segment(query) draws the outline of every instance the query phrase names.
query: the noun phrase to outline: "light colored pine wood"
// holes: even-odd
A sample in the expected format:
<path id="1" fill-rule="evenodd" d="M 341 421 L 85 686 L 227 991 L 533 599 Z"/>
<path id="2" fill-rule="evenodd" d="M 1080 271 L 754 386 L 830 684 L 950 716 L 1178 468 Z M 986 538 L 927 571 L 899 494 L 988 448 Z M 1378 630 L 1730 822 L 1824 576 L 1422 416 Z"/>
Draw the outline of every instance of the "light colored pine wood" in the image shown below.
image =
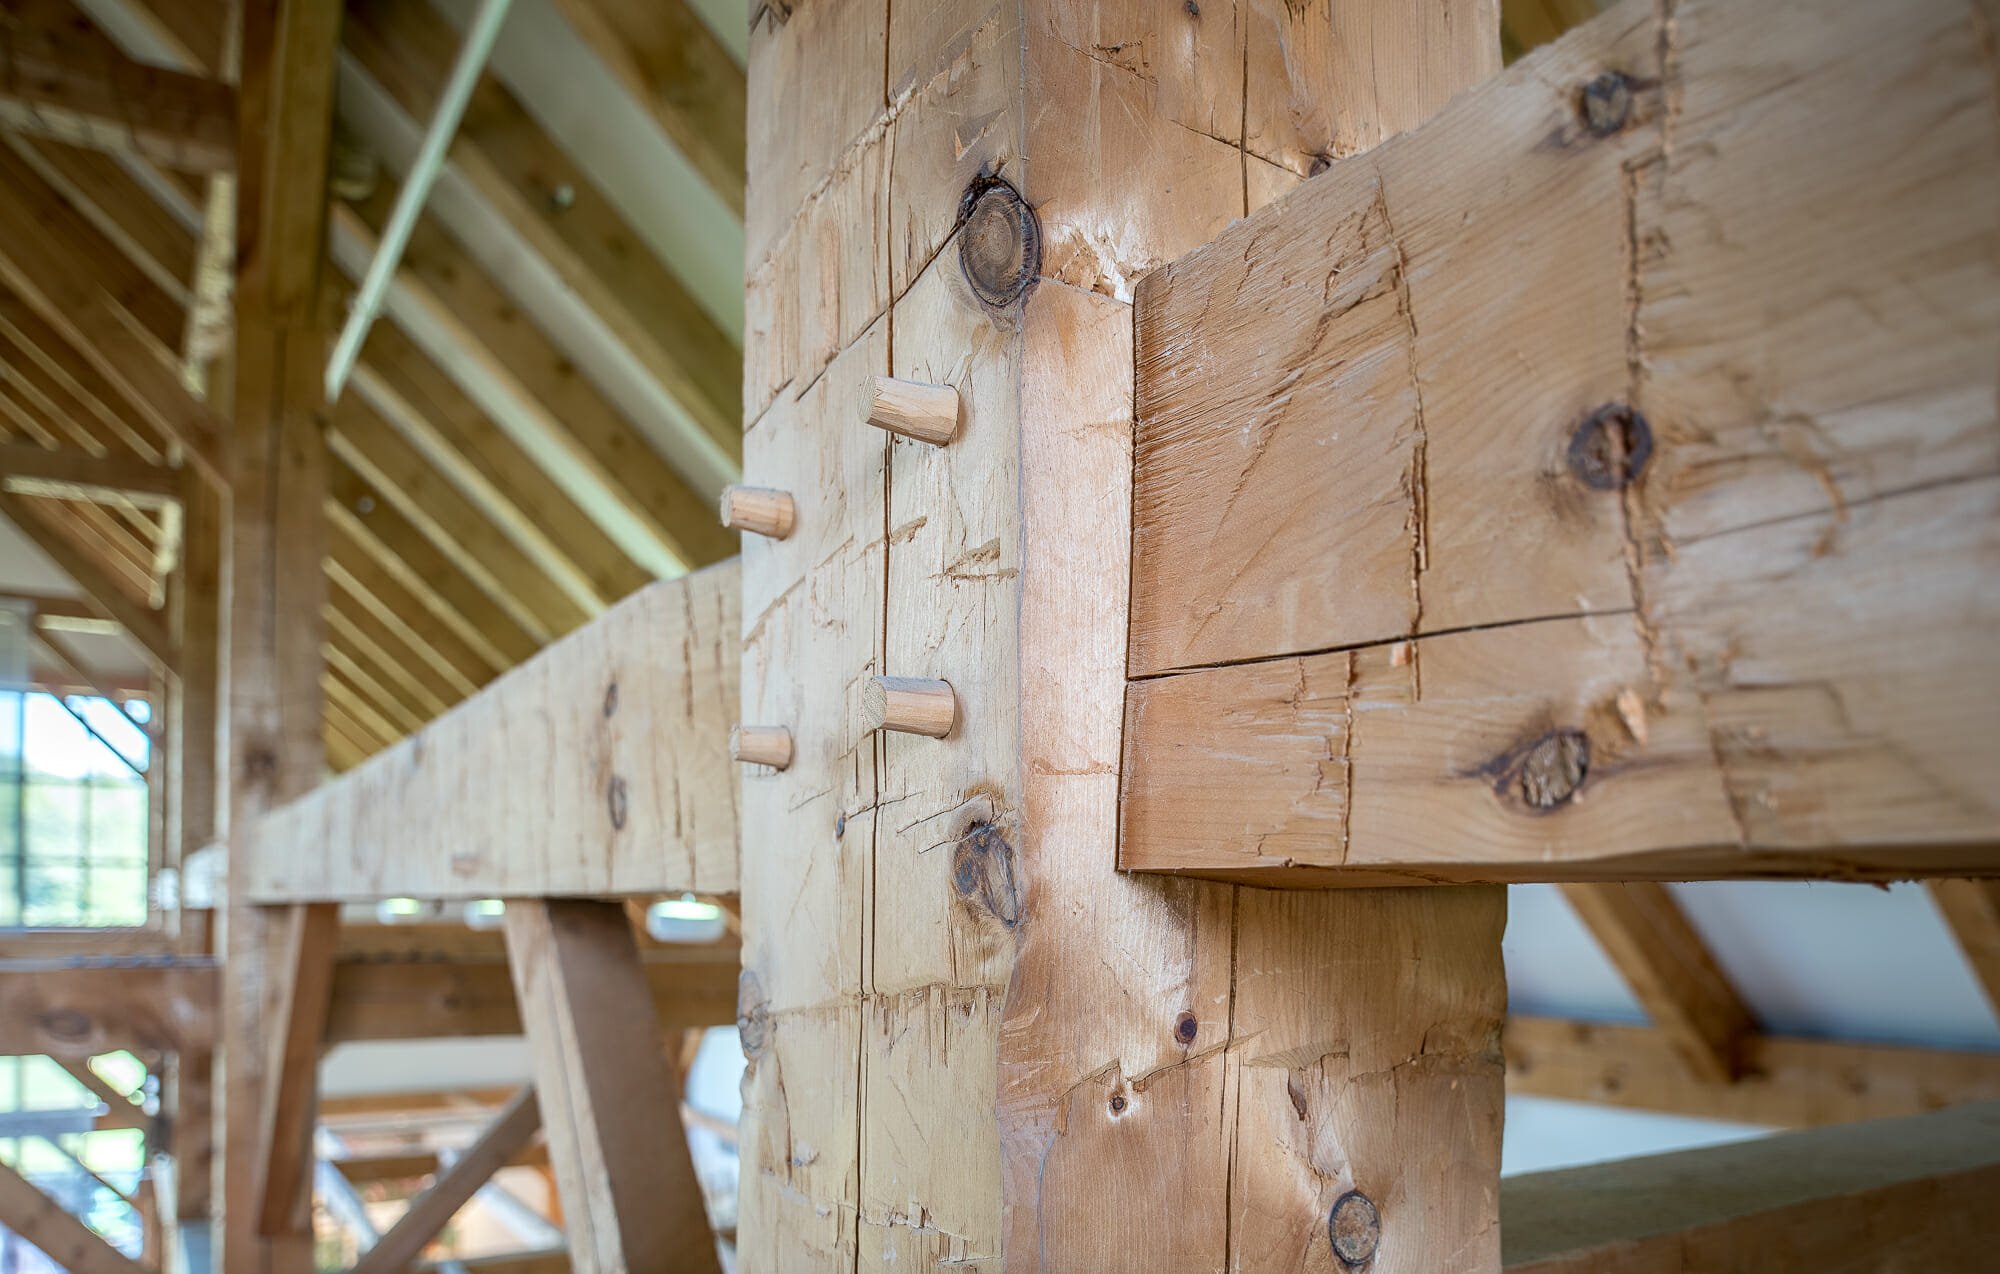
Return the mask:
<path id="1" fill-rule="evenodd" d="M 525 1086 L 451 1166 L 437 1176 L 430 1186 L 412 1201 L 401 1217 L 356 1262 L 349 1274 L 403 1274 L 431 1241 L 497 1170 L 508 1165 L 542 1126 L 534 1088 Z"/>
<path id="2" fill-rule="evenodd" d="M 462 675 L 478 683 L 532 655 L 541 647 L 534 633 L 462 571 L 389 501 L 337 457 L 330 466 L 327 515 L 330 526 L 330 561 L 351 578 L 359 591 L 380 601 L 382 609 L 402 617 L 405 624 Z"/>
<path id="3" fill-rule="evenodd" d="M 720 523 L 726 528 L 751 532 L 758 535 L 781 540 L 790 536 L 796 524 L 796 506 L 794 498 L 789 492 L 767 488 L 733 485 L 723 491 L 720 501 Z"/>
<path id="4" fill-rule="evenodd" d="M 556 6 L 614 77 L 651 115 L 662 131 L 726 204 L 741 215 L 745 201 L 745 83 L 743 71 L 693 8 L 679 0 L 556 0 Z"/>
<path id="5" fill-rule="evenodd" d="M 1244 18 L 1182 3 L 870 6 L 838 2 L 765 11 L 752 33 L 745 477 L 796 494 L 800 528 L 789 541 L 745 543 L 744 720 L 789 722 L 799 753 L 783 774 L 744 772 L 745 1102 L 740 1257 L 744 1270 L 1189 1270 L 1327 1268 L 1329 1213 L 1352 1188 L 1377 1202 L 1384 1269 L 1498 1269 L 1491 1185 L 1498 1164 L 1501 895 L 1488 889 L 1450 895 L 1292 896 L 1121 876 L 1114 867 L 1121 700 L 1124 696 L 1133 282 L 1246 214 Z M 964 712 L 949 738 L 868 737 L 863 693 L 877 676 L 949 679 Z M 876 376 L 959 388 L 964 419 L 948 449 L 860 428 Z M 1492 70 L 1499 52 L 1474 4 L 1376 7 L 1425 57 Z M 1338 109 L 1371 120 L 1427 113 L 1406 83 L 1337 82 Z M 1442 1189 L 1404 1151 L 1434 1144 L 1456 1187 Z M 1330 40 L 1334 19 L 1322 10 L 1302 19 L 1309 39 Z M 1251 75 L 1252 94 L 1288 92 L 1289 79 Z"/>
<path id="6" fill-rule="evenodd" d="M 522 1019 L 506 965 L 499 961 L 393 961 L 346 959 L 337 964 L 326 1032 L 328 1044 L 353 1041 L 521 1035 Z M 655 1013 L 665 1030 L 676 1030 L 729 1025 L 735 1020 L 738 967 L 734 947 L 646 951 L 643 966 Z"/>
<path id="7" fill-rule="evenodd" d="M 1702 1079 L 1689 1069 L 1676 1039 L 1663 1029 L 1518 1016 L 1508 1019 L 1505 1036 L 1508 1092 L 1752 1125 L 1805 1127 L 1911 1115 L 1969 1103 L 2000 1101 L 2000 1055 L 1751 1034 L 1740 1044 L 1741 1077 L 1726 1083 Z"/>
<path id="8" fill-rule="evenodd" d="M 537 630 L 553 634 L 572 629 L 586 613 L 528 550 L 511 539 L 477 502 L 452 483 L 434 463 L 357 394 L 345 395 L 333 410 L 328 444 L 336 462 L 349 468 L 374 491 L 370 497 L 385 500 L 513 616 L 525 613 Z M 363 495 L 350 483 L 336 482 L 335 490 L 357 518 L 370 517 L 356 506 Z M 523 656 L 535 646 L 522 647 Z"/>
<path id="9" fill-rule="evenodd" d="M 119 1050 L 162 1053 L 197 1052 L 214 1040 L 217 985 L 215 961 L 206 957 L 153 957 L 135 958 L 79 956 L 62 959 L 10 959 L 0 963 L 0 1044 L 10 1056 L 42 1054 L 79 1061 Z"/>
<path id="10" fill-rule="evenodd" d="M 83 361 L 159 434 L 179 440 L 212 481 L 226 482 L 225 425 L 207 405 L 188 391 L 171 368 L 171 349 L 178 345 L 178 332 L 162 337 L 157 330 L 165 320 L 152 305 L 132 324 L 126 303 L 135 293 L 122 285 L 110 294 L 97 284 L 100 273 L 125 263 L 115 247 L 75 215 L 10 148 L 0 147 L 0 182 L 10 197 L 0 201 L 0 277 Z"/>
<path id="11" fill-rule="evenodd" d="M 309 1197 L 319 1064 L 334 981 L 334 963 L 340 925 L 338 907 L 324 902 L 292 905 L 279 925 L 283 936 L 282 956 L 270 974 L 277 991 L 276 1005 L 268 1020 L 270 1032 L 268 1076 L 259 1128 L 261 1169 L 258 1174 L 259 1233 L 282 1235 L 294 1224 L 294 1211 L 301 1196 Z"/>
<path id="12" fill-rule="evenodd" d="M 614 408 L 530 318 L 441 227 L 421 220 L 412 235 L 397 276 L 405 304 L 422 309 L 436 328 L 450 334 L 456 349 L 545 420 L 550 439 L 596 480 L 629 517 L 668 552 L 692 569 L 728 557 L 732 547 L 706 517 L 706 498 L 714 490 L 697 491 L 663 459 L 643 433 Z M 349 237 L 370 252 L 395 200 L 395 185 L 384 178 L 366 201 L 333 209 L 336 237 Z M 615 601 L 637 586 L 636 581 L 622 591 L 607 592 L 603 600 Z"/>
<path id="13" fill-rule="evenodd" d="M 236 220 L 235 343 L 229 371 L 231 412 L 225 686 L 227 899 L 217 943 L 224 955 L 219 1146 L 222 1154 L 218 1274 L 290 1274 L 313 1267 L 309 1200 L 304 1184 L 293 1198 L 271 1203 L 290 1212 L 282 1234 L 269 1233 L 261 1111 L 285 1078 L 269 1071 L 271 1041 L 284 1021 L 271 1015 L 283 987 L 273 982 L 272 946 L 284 932 L 249 896 L 249 840 L 259 816 L 319 783 L 324 771 L 323 633 L 326 460 L 321 417 L 326 333 L 320 324 L 319 284 L 340 8 L 327 0 L 245 0 L 239 9 L 242 60 Z"/>
<path id="14" fill-rule="evenodd" d="M 673 273 L 657 260 L 620 213 L 497 80 L 486 75 L 475 91 L 452 148 L 452 165 L 614 332 L 698 423 L 705 438 L 733 462 L 741 456 L 741 384 L 736 346 Z M 365 0 L 347 7 L 346 51 L 414 120 L 430 119 L 461 38 L 432 7 L 389 0 Z"/>
<path id="15" fill-rule="evenodd" d="M 8 142 L 44 177 L 171 298 L 185 306 L 190 303 L 197 270 L 198 243 L 190 238 L 182 225 L 147 192 L 115 156 L 50 142 L 14 137 Z"/>
<path id="16" fill-rule="evenodd" d="M 2000 705 L 1961 690 L 2000 679 L 1992 629 L 2000 559 L 2000 436 L 1990 391 L 2000 309 L 1989 209 L 2000 204 L 1988 59 L 1963 7 L 1939 2 L 1905 12 L 1803 0 L 1782 9 L 1699 0 L 1662 19 L 1642 3 L 1622 5 L 1461 99 L 1417 133 L 1345 163 L 1146 282 L 1139 305 L 1131 708 L 1123 862 L 1128 868 L 1209 871 L 1268 884 L 1405 881 L 1975 874 L 1995 867 L 2000 801 L 1990 782 Z M 1541 748 L 1583 756 L 1582 784 L 1529 809 L 1523 772 Z M 1630 75 L 1624 129 L 1597 137 L 1581 108 L 1607 66 Z M 1634 486 L 1597 487 L 1640 435 L 1600 409 L 1619 403 L 1641 412 L 1652 447 Z M 1820 262 L 1859 261 L 1833 285 Z"/>
<path id="17" fill-rule="evenodd" d="M 52 450 L 30 443 L 9 442 L 0 445 L 0 471 L 11 482 L 26 477 L 59 484 L 72 490 L 178 496 L 180 483 L 174 471 L 118 457 L 97 456 L 78 451 Z"/>
<path id="18" fill-rule="evenodd" d="M 2000 1185 L 2000 1105 L 1991 1105 L 1845 1126 L 1507 1179 L 1500 1188 L 1509 1274 L 1655 1274 L 1781 1268 L 1863 1274 L 1887 1270 L 1974 1269 L 1989 1262 L 2000 1224 L 1990 1202 Z"/>
<path id="19" fill-rule="evenodd" d="M 244 850 L 245 889 L 261 902 L 377 899 L 392 896 L 463 899 L 554 894 L 731 893 L 737 881 L 737 803 L 727 742 L 735 718 L 739 573 L 726 564 L 647 588 L 506 675 L 407 741 L 260 821 Z M 464 792 L 489 794 L 468 805 Z"/>
<path id="20" fill-rule="evenodd" d="M 70 1274 L 146 1274 L 148 1267 L 127 1257 L 10 1167 L 0 1164 L 0 1224 L 45 1254 Z"/>
<path id="21" fill-rule="evenodd" d="M 173 167 L 196 172 L 225 171 L 235 166 L 237 105 L 235 92 L 226 84 L 132 61 L 66 0 L 16 0 L 0 12 L 10 71 L 0 89 L 0 115 L 10 126 L 78 145 L 131 152 Z"/>
<path id="22" fill-rule="evenodd" d="M 116 582 L 110 572 L 71 539 L 60 533 L 43 513 L 46 503 L 8 491 L 0 491 L 0 513 L 47 555 L 98 604 L 103 607 L 146 652 L 162 666 L 172 670 L 179 658 L 170 630 L 159 613 L 141 604 L 127 589 Z"/>
<path id="23" fill-rule="evenodd" d="M 962 413 L 957 389 L 950 385 L 935 385 L 889 377 L 872 377 L 873 392 L 867 420 L 869 424 L 895 434 L 939 446 L 948 444 L 957 431 Z"/>
<path id="24" fill-rule="evenodd" d="M 875 677 L 863 689 L 863 706 L 869 725 L 874 729 L 941 739 L 950 735 L 957 721 L 958 703 L 952 687 L 947 681 L 909 677 Z"/>
<path id="25" fill-rule="evenodd" d="M 713 1274 L 721 1268 L 679 1116 L 680 1090 L 665 1053 L 628 919 L 618 903 L 574 900 L 514 900 L 505 913 L 508 951 L 531 1055 L 531 1067 L 564 1209 L 571 1258 L 580 1269 L 622 1274 L 671 1268 L 695 1274 Z"/>
<path id="26" fill-rule="evenodd" d="M 790 731 L 783 726 L 738 726 L 731 731 L 731 757 L 740 763 L 767 766 L 778 771 L 789 767 L 793 754 L 793 743 Z"/>
<path id="27" fill-rule="evenodd" d="M 1750 1011 L 1668 888 L 1656 881 L 1625 884 L 1568 885 L 1563 894 L 1619 972 L 1655 1026 L 1661 1029 L 1673 1042 L 1694 1074 L 1712 1082 L 1730 1082 L 1739 1071 L 1743 1043 L 1756 1026 Z"/>
<path id="28" fill-rule="evenodd" d="M 364 346 L 352 386 L 415 447 L 424 452 L 518 544 L 530 550 L 545 566 L 567 571 L 561 576 L 584 617 L 598 612 L 601 595 L 621 596 L 607 577 L 601 589 L 590 570 L 622 561 L 622 551 L 571 495 L 411 340 L 392 321 L 375 324 Z M 630 572 L 630 562 L 606 568 L 615 572 Z"/>
<path id="29" fill-rule="evenodd" d="M 1929 883 L 1931 897 L 1944 917 L 1996 1016 L 2000 1016 L 2000 880 L 1937 880 Z"/>

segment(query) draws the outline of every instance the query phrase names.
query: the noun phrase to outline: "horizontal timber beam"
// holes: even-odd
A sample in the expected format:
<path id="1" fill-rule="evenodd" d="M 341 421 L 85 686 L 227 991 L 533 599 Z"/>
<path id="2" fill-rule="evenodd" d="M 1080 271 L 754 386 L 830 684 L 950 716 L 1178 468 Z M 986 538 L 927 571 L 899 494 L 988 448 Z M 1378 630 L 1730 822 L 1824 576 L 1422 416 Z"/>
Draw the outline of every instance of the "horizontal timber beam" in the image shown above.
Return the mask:
<path id="1" fill-rule="evenodd" d="M 727 744 L 738 706 L 740 573 L 734 560 L 697 573 L 650 585 L 501 678 L 421 731 L 303 798 L 264 817 L 248 840 L 248 896 L 259 902 L 355 901 L 397 896 L 444 899 L 736 891 L 737 790 Z"/>
<path id="2" fill-rule="evenodd" d="M 1657 1027 L 1617 1025 L 1528 1016 L 1509 1017 L 1504 1031 L 1508 1092 L 1714 1120 L 1779 1127 L 1806 1127 L 1910 1115 L 1964 1104 L 2000 1101 L 2000 1053 L 1943 1050 L 1752 1034 L 1738 1042 L 1739 1077 L 1732 1081 L 1711 1080 L 1691 1073 L 1674 1032 Z"/>
<path id="3" fill-rule="evenodd" d="M 2000 1187 L 2000 1103 L 1965 1109 L 1806 1131 L 1720 1146 L 1503 1179 L 1500 1206 L 1505 1269 L 1511 1274 L 1651 1274 L 1655 1271 L 1793 1269 L 1842 1274 L 1895 1270 L 1984 1268 L 2000 1238 L 2000 1213 L 1990 1205 Z"/>
<path id="4" fill-rule="evenodd" d="M 235 167 L 236 93 L 229 84 L 132 61 L 66 0 L 12 0 L 0 10 L 0 34 L 5 41 L 6 73 L 0 76 L 0 119 L 19 131 L 96 149 L 128 152 L 168 167 L 195 172 L 227 171 Z"/>
<path id="5" fill-rule="evenodd" d="M 42 960 L 27 959 L 0 961 L 0 1056 L 44 1054 L 60 1058 L 82 1059 L 120 1050 L 159 1053 L 199 1050 L 214 1040 L 217 975 L 215 962 L 205 957 L 78 957 Z"/>
<path id="6" fill-rule="evenodd" d="M 2000 121 L 1991 107 L 1991 60 L 1962 4 L 1925 0 L 1895 8 L 1801 0 L 1778 18 L 1747 0 L 1687 0 L 1667 16 L 1629 0 L 1473 90 L 1419 130 L 1346 161 L 1142 282 L 1137 291 L 1132 598 L 1119 860 L 1124 868 L 1287 886 L 1774 877 L 1867 879 L 2000 874 L 2000 697 L 1966 690 L 2000 685 L 2000 477 L 1992 370 L 2000 350 Z"/>
<path id="7" fill-rule="evenodd" d="M 337 965 L 325 1036 L 327 1044 L 364 1041 L 521 1035 L 524 1027 L 509 972 L 505 962 L 377 963 L 345 960 Z M 642 963 L 662 1029 L 675 1030 L 728 1025 L 736 1020 L 737 983 L 740 971 L 737 948 L 733 945 L 649 949 Z"/>
<path id="8" fill-rule="evenodd" d="M 141 494 L 178 499 L 181 489 L 181 476 L 176 470 L 117 456 L 96 456 L 80 451 L 51 449 L 28 443 L 0 442 L 0 471 L 8 480 L 31 479 L 83 490 Z"/>
<path id="9" fill-rule="evenodd" d="M 144 1054 L 201 1051 L 213 1045 L 218 979 L 213 957 L 164 955 L 0 960 L 0 1056 L 42 1054 L 77 1061 L 124 1049 Z M 492 932 L 467 930 L 421 939 L 415 947 L 397 941 L 395 925 L 345 928 L 334 971 L 323 1039 L 327 1045 L 363 1041 L 520 1035 L 523 1026 L 509 973 Z M 662 1028 L 676 1031 L 734 1023 L 740 959 L 735 943 L 700 945 L 654 943 L 641 938 L 641 962 Z"/>

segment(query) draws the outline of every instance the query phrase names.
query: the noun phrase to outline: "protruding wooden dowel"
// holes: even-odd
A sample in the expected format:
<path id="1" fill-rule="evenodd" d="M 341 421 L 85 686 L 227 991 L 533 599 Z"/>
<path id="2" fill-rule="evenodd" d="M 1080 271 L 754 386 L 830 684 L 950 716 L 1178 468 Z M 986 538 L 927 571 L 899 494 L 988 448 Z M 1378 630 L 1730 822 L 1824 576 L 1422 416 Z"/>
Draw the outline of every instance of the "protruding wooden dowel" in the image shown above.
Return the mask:
<path id="1" fill-rule="evenodd" d="M 950 733 L 955 723 L 957 706 L 953 687 L 944 680 L 879 676 L 871 679 L 863 690 L 863 705 L 871 728 L 942 738 Z"/>
<path id="2" fill-rule="evenodd" d="M 878 376 L 873 379 L 873 391 L 868 421 L 872 425 L 903 436 L 935 445 L 944 445 L 952 439 L 959 425 L 960 399 L 956 387 Z"/>
<path id="3" fill-rule="evenodd" d="M 783 539 L 789 536 L 795 524 L 795 504 L 791 494 L 781 490 L 743 486 L 730 486 L 723 491 L 720 502 L 721 522 L 725 528 L 748 531 L 775 539 Z"/>
<path id="4" fill-rule="evenodd" d="M 778 770 L 785 770 L 791 762 L 793 754 L 793 741 L 789 729 L 781 726 L 760 726 L 740 725 L 732 728 L 730 742 L 732 758 L 739 763 L 763 765 Z"/>

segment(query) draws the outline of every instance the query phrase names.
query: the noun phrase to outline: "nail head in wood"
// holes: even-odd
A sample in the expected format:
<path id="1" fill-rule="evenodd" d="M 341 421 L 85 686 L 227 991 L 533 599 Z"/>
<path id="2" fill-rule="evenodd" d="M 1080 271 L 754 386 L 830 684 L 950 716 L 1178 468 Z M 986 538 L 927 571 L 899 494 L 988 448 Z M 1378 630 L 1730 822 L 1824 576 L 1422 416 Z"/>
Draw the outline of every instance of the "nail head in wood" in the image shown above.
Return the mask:
<path id="1" fill-rule="evenodd" d="M 789 536 L 795 524 L 795 503 L 790 493 L 780 490 L 743 486 L 730 486 L 723 491 L 720 503 L 721 524 L 726 528 L 747 531 L 774 539 L 783 539 Z"/>
<path id="2" fill-rule="evenodd" d="M 732 728 L 730 742 L 732 758 L 739 763 L 761 765 L 782 771 L 790 765 L 793 754 L 793 740 L 788 728 L 780 726 L 756 726 L 741 725 Z"/>
<path id="3" fill-rule="evenodd" d="M 949 442 L 958 429 L 960 417 L 960 398 L 956 387 L 878 376 L 873 378 L 868 424 L 895 434 L 938 446 Z"/>
<path id="4" fill-rule="evenodd" d="M 950 733 L 956 722 L 956 697 L 951 685 L 943 680 L 896 677 L 875 677 L 864 687 L 863 706 L 871 728 L 941 738 Z"/>
<path id="5" fill-rule="evenodd" d="M 1380 1240 L 1380 1219 L 1378 1210 L 1369 1198 L 1356 1190 L 1342 1196 L 1334 1205 L 1329 1216 L 1329 1232 L 1334 1253 L 1345 1266 L 1353 1267 L 1365 1264 L 1376 1254 Z"/>

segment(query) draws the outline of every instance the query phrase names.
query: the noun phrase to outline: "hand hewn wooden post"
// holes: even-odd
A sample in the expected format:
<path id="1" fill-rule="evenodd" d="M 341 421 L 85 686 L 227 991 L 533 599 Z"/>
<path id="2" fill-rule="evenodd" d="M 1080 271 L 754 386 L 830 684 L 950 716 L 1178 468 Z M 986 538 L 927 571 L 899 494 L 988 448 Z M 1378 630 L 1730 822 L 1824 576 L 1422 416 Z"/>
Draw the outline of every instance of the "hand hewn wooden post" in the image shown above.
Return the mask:
<path id="1" fill-rule="evenodd" d="M 1488 0 L 1381 0 L 1306 8 L 1151 0 L 1125 6 L 1040 0 L 905 7 L 831 0 L 763 8 L 752 41 L 746 481 L 795 493 L 797 526 L 784 541 L 745 537 L 743 721 L 788 722 L 795 750 L 785 771 L 743 770 L 746 1103 L 741 1248 L 746 1271 L 967 1267 L 1009 1271 L 1496 1270 L 1504 898 L 1497 890 L 1286 895 L 1115 871 L 1128 566 L 1133 282 L 1340 157 L 1415 125 L 1498 65 L 1497 7 Z M 858 428 L 882 377 L 956 389 L 962 409 L 947 447 Z M 949 682 L 958 710 L 945 738 L 870 731 L 874 677 Z"/>
<path id="2" fill-rule="evenodd" d="M 250 0 L 244 6 L 237 226 L 238 257 L 225 615 L 227 829 L 233 845 L 223 933 L 222 1154 L 222 1274 L 286 1274 L 314 1267 L 304 1156 L 311 1138 L 278 1138 L 265 1106 L 279 1095 L 272 1050 L 275 1038 L 294 1041 L 273 995 L 299 977 L 278 958 L 288 948 L 303 958 L 331 960 L 330 908 L 293 907 L 291 916 L 245 902 L 246 838 L 261 813 L 312 788 L 324 775 L 321 698 L 325 451 L 320 413 L 326 344 L 317 299 L 325 210 L 324 174 L 331 129 L 333 74 L 341 10 L 326 0 Z M 269 1112 L 285 1124 L 311 1118 L 314 1076 L 308 1072 L 283 1088 L 287 1107 Z M 295 1066 L 316 1067 L 317 1050 L 307 1045 L 278 1052 Z M 287 929 L 310 924 L 322 940 L 286 943 Z M 280 1181 L 269 1180 L 273 1146 L 286 1157 Z M 305 987 L 323 989 L 323 978 L 309 977 Z"/>

